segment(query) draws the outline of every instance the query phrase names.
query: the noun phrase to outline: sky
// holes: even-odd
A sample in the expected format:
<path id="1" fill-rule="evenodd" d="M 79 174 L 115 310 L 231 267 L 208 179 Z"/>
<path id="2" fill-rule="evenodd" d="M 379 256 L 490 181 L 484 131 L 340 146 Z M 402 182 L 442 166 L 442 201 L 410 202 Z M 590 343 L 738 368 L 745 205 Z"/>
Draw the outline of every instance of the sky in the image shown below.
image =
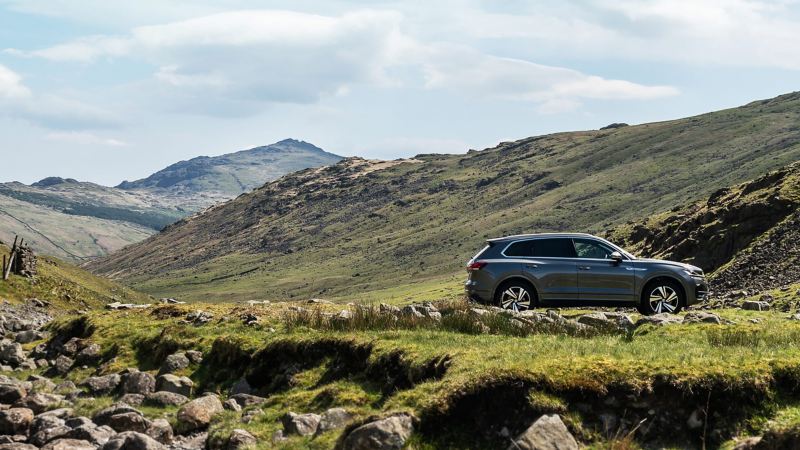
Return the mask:
<path id="1" fill-rule="evenodd" d="M 172 163 L 201 155 L 219 155 L 295 137 L 340 155 L 390 159 L 425 153 L 456 153 L 493 146 L 500 142 L 553 132 L 599 128 L 613 122 L 640 123 L 672 119 L 735 106 L 800 89 L 800 2 L 793 0 L 591 0 L 569 1 L 391 0 L 183 1 L 161 0 L 0 0 L 0 181 L 33 182 L 48 176 L 61 176 L 108 185 L 141 178 Z"/>

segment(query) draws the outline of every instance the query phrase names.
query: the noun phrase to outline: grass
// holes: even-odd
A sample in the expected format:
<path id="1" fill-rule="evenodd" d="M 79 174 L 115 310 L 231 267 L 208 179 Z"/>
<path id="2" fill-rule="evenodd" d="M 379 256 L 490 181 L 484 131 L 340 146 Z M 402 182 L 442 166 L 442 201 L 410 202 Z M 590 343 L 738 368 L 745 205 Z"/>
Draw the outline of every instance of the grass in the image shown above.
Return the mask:
<path id="1" fill-rule="evenodd" d="M 597 414 L 605 410 L 637 422 L 646 417 L 648 408 L 680 415 L 707 404 L 723 416 L 714 420 L 723 440 L 742 433 L 751 433 L 766 429 L 771 420 L 789 423 L 800 403 L 792 399 L 793 382 L 800 387 L 800 349 L 796 344 L 800 323 L 786 320 L 784 313 L 727 310 L 721 313 L 735 325 L 686 324 L 661 327 L 641 326 L 631 335 L 572 336 L 558 333 L 540 333 L 521 336 L 487 332 L 478 333 L 426 322 L 387 327 L 364 315 L 355 327 L 331 327 L 321 313 L 336 313 L 343 307 L 323 304 L 312 316 L 292 316 L 291 304 L 239 305 L 202 304 L 161 307 L 153 311 L 93 312 L 87 320 L 93 330 L 90 338 L 117 357 L 104 370 L 115 371 L 134 365 L 155 371 L 163 357 L 179 348 L 204 350 L 204 363 L 190 372 L 198 388 L 222 391 L 243 374 L 268 397 L 263 416 L 249 424 L 240 424 L 234 415 L 226 414 L 212 426 L 212 436 L 222 437 L 234 426 L 247 429 L 267 444 L 280 425 L 276 419 L 286 411 L 319 413 L 332 406 L 342 406 L 354 412 L 359 419 L 392 411 L 412 411 L 423 423 L 413 439 L 418 448 L 478 448 L 496 446 L 498 429 L 505 426 L 517 434 L 539 414 L 552 411 L 569 417 L 581 441 L 602 448 L 631 448 L 644 442 L 641 430 L 626 437 L 635 424 L 631 423 L 608 436 L 598 429 Z M 337 431 L 315 438 L 293 437 L 275 448 L 330 448 L 340 435 Z M 702 436 L 684 430 L 662 443 L 668 447 L 697 446 Z M 181 323 L 185 314 L 199 308 L 214 314 L 213 322 L 200 327 Z M 240 318 L 251 313 L 259 317 L 257 326 L 245 326 Z M 629 400 L 619 401 L 631 395 L 649 403 L 640 410 Z M 448 301 L 440 309 L 454 315 L 459 309 Z M 69 375 L 76 380 L 89 374 L 81 372 Z M 758 340 L 743 340 L 738 336 L 759 336 Z M 675 426 L 685 428 L 685 416 Z"/>
<path id="2" fill-rule="evenodd" d="M 153 302 L 152 298 L 105 278 L 96 276 L 76 266 L 53 257 L 45 256 L 39 256 L 37 262 L 38 275 L 32 279 L 13 275 L 6 281 L 0 280 L 0 298 L 16 303 L 32 298 L 37 298 L 51 303 L 54 311 L 74 310 L 101 307 L 105 304 L 114 301 L 141 303 Z M 0 257 L 9 255 L 9 248 L 0 244 Z"/>

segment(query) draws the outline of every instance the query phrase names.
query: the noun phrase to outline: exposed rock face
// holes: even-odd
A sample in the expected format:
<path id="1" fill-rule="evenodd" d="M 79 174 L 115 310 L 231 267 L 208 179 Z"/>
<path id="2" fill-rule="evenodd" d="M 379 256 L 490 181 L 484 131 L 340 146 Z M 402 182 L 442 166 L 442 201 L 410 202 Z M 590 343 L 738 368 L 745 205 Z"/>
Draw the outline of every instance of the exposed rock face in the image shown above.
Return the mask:
<path id="1" fill-rule="evenodd" d="M 525 431 L 516 438 L 509 448 L 509 450 L 578 450 L 579 447 L 576 440 L 570 433 L 558 415 L 544 415 L 538 419 Z"/>
<path id="2" fill-rule="evenodd" d="M 347 450 L 401 450 L 414 429 L 413 420 L 411 416 L 407 414 L 397 414 L 361 426 L 352 431 L 343 442 L 343 448 Z"/>
<path id="3" fill-rule="evenodd" d="M 177 413 L 177 431 L 182 434 L 193 431 L 204 429 L 209 425 L 214 415 L 223 411 L 223 407 L 221 402 L 217 396 L 213 395 L 206 395 L 206 396 L 198 398 L 182 406 Z"/>

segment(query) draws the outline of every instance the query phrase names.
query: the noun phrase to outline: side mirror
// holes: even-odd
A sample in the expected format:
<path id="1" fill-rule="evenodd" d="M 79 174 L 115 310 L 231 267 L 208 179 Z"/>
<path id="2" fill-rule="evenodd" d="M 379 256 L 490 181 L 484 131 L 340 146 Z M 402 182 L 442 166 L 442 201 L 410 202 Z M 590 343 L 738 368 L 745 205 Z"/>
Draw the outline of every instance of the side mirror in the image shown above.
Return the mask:
<path id="1" fill-rule="evenodd" d="M 616 251 L 615 251 L 610 254 L 610 259 L 617 263 L 617 264 L 622 262 L 623 258 L 622 254 L 620 252 Z"/>

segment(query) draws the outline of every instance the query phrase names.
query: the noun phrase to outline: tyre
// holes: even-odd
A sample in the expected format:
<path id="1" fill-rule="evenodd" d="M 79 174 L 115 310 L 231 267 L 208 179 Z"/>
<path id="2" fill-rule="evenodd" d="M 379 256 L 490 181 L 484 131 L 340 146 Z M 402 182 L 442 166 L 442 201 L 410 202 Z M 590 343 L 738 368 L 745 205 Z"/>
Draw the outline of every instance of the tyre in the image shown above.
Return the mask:
<path id="1" fill-rule="evenodd" d="M 676 281 L 668 279 L 659 279 L 651 282 L 646 285 L 642 292 L 641 302 L 639 308 L 639 312 L 643 314 L 648 315 L 663 313 L 677 314 L 685 304 L 685 296 L 681 287 Z"/>
<path id="2" fill-rule="evenodd" d="M 520 280 L 512 280 L 503 283 L 497 290 L 495 296 L 495 304 L 501 308 L 517 312 L 533 309 L 536 301 L 536 295 L 532 285 L 526 281 Z"/>

